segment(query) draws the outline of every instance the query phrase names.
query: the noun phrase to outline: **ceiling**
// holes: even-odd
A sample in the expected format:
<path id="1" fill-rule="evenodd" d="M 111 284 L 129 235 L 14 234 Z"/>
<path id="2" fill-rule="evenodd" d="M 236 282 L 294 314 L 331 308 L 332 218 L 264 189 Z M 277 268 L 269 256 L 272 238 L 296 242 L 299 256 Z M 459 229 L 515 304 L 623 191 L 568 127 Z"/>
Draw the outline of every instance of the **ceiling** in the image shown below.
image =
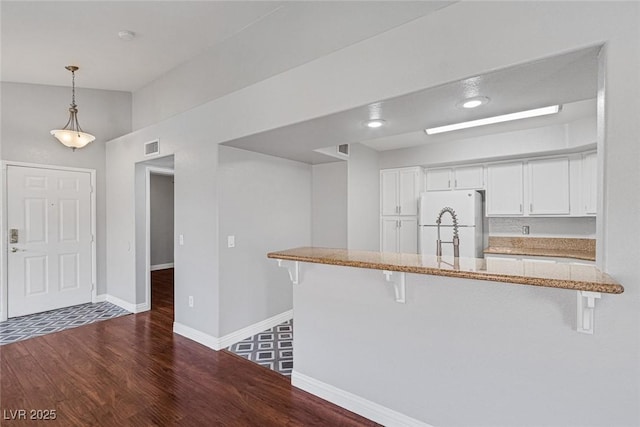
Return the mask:
<path id="1" fill-rule="evenodd" d="M 516 128 L 544 126 L 574 120 L 581 114 L 586 114 L 583 108 L 571 108 L 560 114 L 433 135 L 426 135 L 423 129 L 432 127 L 558 104 L 565 104 L 595 98 L 597 91 L 597 57 L 600 47 L 593 47 L 500 70 L 431 88 L 372 104 L 227 142 L 226 145 L 313 164 L 336 161 L 312 150 L 342 144 L 359 142 L 379 151 L 401 148 L 508 131 Z M 478 95 L 489 97 L 490 103 L 476 109 L 466 110 L 458 106 L 461 100 Z M 387 122 L 383 128 L 369 129 L 363 123 L 376 114 Z"/>
<path id="2" fill-rule="evenodd" d="M 136 91 L 187 61 L 221 45 L 243 32 L 249 33 L 256 44 L 279 43 L 284 39 L 303 39 L 305 51 L 317 56 L 325 55 L 328 50 L 336 50 L 437 10 L 453 2 L 447 1 L 334 2 L 330 1 L 283 2 L 276 1 L 52 1 L 0 1 L 2 61 L 1 81 L 69 86 L 69 75 L 64 66 L 71 64 L 81 67 L 77 75 L 77 87 L 127 91 Z M 122 41 L 117 34 L 123 30 L 133 31 L 137 36 L 131 41 Z"/>

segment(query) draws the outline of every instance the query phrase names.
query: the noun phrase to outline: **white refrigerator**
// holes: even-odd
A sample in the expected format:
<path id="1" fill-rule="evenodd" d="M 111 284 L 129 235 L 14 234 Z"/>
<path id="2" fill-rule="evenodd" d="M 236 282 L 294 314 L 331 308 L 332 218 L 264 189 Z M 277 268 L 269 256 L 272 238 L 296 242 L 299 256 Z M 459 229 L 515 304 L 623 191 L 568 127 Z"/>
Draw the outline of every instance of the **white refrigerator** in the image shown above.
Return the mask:
<path id="1" fill-rule="evenodd" d="M 483 229 L 482 196 L 479 192 L 471 190 L 457 190 L 453 191 L 434 191 L 421 193 L 419 207 L 420 253 L 427 255 L 436 255 L 437 227 L 436 221 L 441 210 L 446 207 L 452 208 L 456 212 L 458 227 L 460 257 L 483 258 Z M 442 242 L 451 242 L 453 238 L 453 223 L 451 215 L 445 212 L 441 219 L 440 233 Z M 449 243 L 442 243 L 442 256 L 453 256 L 453 245 Z"/>

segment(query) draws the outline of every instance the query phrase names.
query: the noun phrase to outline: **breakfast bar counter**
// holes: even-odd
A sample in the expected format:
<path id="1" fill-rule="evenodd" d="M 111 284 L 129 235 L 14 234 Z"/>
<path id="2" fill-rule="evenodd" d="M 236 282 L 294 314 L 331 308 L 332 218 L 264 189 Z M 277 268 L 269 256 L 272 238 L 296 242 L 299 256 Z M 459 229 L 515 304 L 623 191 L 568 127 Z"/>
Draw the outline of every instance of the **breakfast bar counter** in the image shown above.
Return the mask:
<path id="1" fill-rule="evenodd" d="M 302 247 L 276 252 L 271 252 L 267 256 L 274 259 L 390 271 L 490 281 L 522 285 L 526 285 L 615 294 L 621 294 L 625 289 L 611 277 L 594 266 L 565 263 L 550 263 L 514 260 L 441 257 L 427 255 L 365 251 L 311 247 Z"/>

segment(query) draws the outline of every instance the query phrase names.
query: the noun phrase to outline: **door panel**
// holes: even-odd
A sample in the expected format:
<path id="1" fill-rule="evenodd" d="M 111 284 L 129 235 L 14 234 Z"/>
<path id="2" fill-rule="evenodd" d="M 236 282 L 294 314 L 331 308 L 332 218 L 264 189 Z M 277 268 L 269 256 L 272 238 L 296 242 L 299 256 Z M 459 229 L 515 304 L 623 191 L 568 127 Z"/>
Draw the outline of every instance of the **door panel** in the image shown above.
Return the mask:
<path id="1" fill-rule="evenodd" d="M 8 262 L 8 317 L 14 317 L 89 302 L 92 294 L 91 219 L 91 179 L 89 173 L 13 166 L 7 168 L 7 213 L 8 229 L 18 229 L 18 243 L 9 243 Z"/>
<path id="2" fill-rule="evenodd" d="M 77 289 L 80 287 L 79 274 L 79 254 L 75 253 L 69 254 L 62 254 L 59 256 L 60 276 L 60 289 L 64 290 L 71 289 Z"/>
<path id="3" fill-rule="evenodd" d="M 46 244 L 48 235 L 48 226 L 47 199 L 25 199 L 25 229 L 26 243 L 35 244 Z"/>
<path id="4" fill-rule="evenodd" d="M 59 205 L 59 217 L 60 221 L 59 234 L 59 240 L 62 242 L 78 242 L 80 230 L 79 229 L 80 222 L 79 221 L 79 200 L 60 200 Z"/>
<path id="5" fill-rule="evenodd" d="M 49 273 L 47 256 L 31 256 L 29 257 L 25 257 L 25 295 L 30 296 L 46 294 L 48 290 L 48 281 Z"/>

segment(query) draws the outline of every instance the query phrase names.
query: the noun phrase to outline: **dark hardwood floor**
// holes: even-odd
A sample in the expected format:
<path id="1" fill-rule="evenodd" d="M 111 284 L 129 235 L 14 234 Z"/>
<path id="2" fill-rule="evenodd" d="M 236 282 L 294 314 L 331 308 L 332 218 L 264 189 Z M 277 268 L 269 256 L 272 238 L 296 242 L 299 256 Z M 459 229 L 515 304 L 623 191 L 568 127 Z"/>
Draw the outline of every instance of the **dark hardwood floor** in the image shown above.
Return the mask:
<path id="1" fill-rule="evenodd" d="M 172 333 L 173 313 L 173 270 L 152 272 L 152 308 L 150 312 L 126 316 L 15 343 L 0 347 L 0 426 L 41 425 L 82 426 L 215 426 L 356 426 L 376 424 L 291 386 L 289 378 L 224 351 L 216 352 L 181 336 Z M 46 412 L 29 412 L 55 410 L 56 420 L 35 422 L 30 416 L 44 416 Z M 26 410 L 26 419 L 10 419 L 22 416 L 18 410 Z"/>

